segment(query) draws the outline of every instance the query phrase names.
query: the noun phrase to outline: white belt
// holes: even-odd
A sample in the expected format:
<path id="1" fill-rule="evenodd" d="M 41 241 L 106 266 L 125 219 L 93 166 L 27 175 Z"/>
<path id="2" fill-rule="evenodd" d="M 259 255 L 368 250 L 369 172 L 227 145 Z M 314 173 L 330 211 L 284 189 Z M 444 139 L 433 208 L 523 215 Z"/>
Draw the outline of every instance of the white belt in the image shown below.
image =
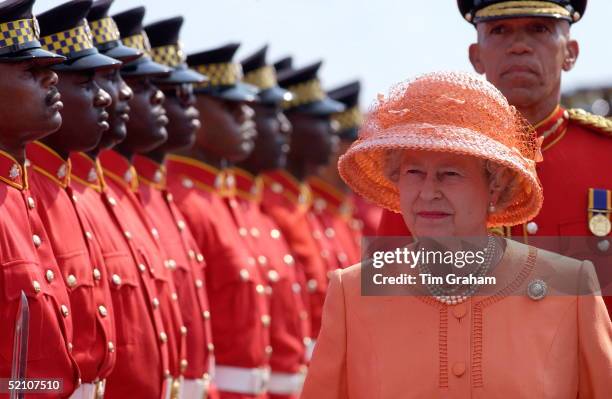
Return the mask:
<path id="1" fill-rule="evenodd" d="M 298 395 L 301 391 L 305 378 L 305 373 L 288 373 L 272 372 L 270 378 L 268 389 L 269 393 L 281 395 L 289 395 L 293 394 Z"/>
<path id="2" fill-rule="evenodd" d="M 74 391 L 70 397 L 70 399 L 103 399 L 104 395 L 105 384 L 105 380 L 102 380 L 95 383 L 83 383 Z"/>
<path id="3" fill-rule="evenodd" d="M 215 375 L 213 380 L 218 390 L 222 391 L 246 394 L 258 395 L 266 392 L 270 376 L 270 371 L 268 367 L 256 368 L 246 368 L 227 366 L 217 365 L 215 371 Z"/>
<path id="4" fill-rule="evenodd" d="M 180 399 L 206 399 L 209 391 L 210 381 L 202 378 L 203 379 L 184 379 L 181 388 Z"/>

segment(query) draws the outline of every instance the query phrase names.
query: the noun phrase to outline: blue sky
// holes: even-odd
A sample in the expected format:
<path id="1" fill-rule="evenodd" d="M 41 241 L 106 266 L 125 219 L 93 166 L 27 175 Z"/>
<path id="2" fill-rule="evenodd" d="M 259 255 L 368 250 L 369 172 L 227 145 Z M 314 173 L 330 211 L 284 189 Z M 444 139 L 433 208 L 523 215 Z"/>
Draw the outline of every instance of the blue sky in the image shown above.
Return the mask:
<path id="1" fill-rule="evenodd" d="M 212 48 L 234 40 L 242 43 L 237 59 L 241 59 L 266 43 L 270 44 L 269 57 L 272 61 L 289 54 L 293 55 L 298 67 L 323 58 L 324 62 L 321 72 L 322 83 L 328 89 L 355 78 L 361 78 L 364 88 L 362 102 L 365 107 L 379 92 L 385 92 L 391 84 L 433 70 L 472 70 L 467 58 L 467 47 L 475 38 L 474 28 L 460 17 L 454 0 L 216 0 L 115 0 L 111 14 L 144 4 L 147 8 L 146 23 L 182 14 L 186 19 L 182 34 L 187 53 Z M 564 75 L 563 87 L 567 90 L 586 85 L 612 85 L 612 58 L 610 28 L 612 21 L 612 0 L 590 0 L 584 19 L 572 28 L 572 34 L 581 44 L 580 58 L 574 70 Z M 60 0 L 37 0 L 34 13 L 40 13 L 65 1 Z"/>

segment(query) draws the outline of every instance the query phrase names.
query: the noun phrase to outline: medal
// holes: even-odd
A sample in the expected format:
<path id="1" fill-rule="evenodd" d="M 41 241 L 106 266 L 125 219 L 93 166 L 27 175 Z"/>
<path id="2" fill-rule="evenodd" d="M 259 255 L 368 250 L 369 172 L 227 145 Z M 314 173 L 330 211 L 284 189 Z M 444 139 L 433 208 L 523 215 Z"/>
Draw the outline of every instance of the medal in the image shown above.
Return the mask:
<path id="1" fill-rule="evenodd" d="M 594 235 L 599 237 L 603 237 L 608 235 L 612 229 L 612 225 L 609 219 L 605 216 L 601 214 L 594 215 L 589 221 L 589 229 Z"/>
<path id="2" fill-rule="evenodd" d="M 588 194 L 588 226 L 591 233 L 598 237 L 603 237 L 608 235 L 612 229 L 612 224 L 610 221 L 610 215 L 612 211 L 612 196 L 610 190 L 593 188 L 590 188 Z"/>

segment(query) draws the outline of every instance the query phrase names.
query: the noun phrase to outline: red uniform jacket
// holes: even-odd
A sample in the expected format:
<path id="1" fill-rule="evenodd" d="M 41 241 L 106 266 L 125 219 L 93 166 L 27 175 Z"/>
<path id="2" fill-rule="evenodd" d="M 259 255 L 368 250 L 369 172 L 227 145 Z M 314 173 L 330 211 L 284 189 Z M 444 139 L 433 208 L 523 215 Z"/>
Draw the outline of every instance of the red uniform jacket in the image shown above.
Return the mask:
<path id="1" fill-rule="evenodd" d="M 128 217 L 116 201 L 106 186 L 99 162 L 82 153 L 71 154 L 72 169 L 70 187 L 73 193 L 78 199 L 74 202 L 75 208 L 92 226 L 92 235 L 101 248 L 107 272 L 103 277 L 109 282 L 115 316 L 117 361 L 114 369 L 106 382 L 106 398 L 121 398 L 126 397 L 139 399 L 158 398 L 162 397 L 162 381 L 168 366 L 167 345 L 160 341 L 159 334 L 165 330 L 159 311 L 155 310 L 153 303 L 157 293 L 145 262 L 132 241 L 127 239 L 119 221 Z"/>
<path id="2" fill-rule="evenodd" d="M 30 185 L 34 199 L 39 204 L 37 208 L 57 260 L 61 274 L 55 278 L 62 278 L 67 287 L 70 299 L 74 333 L 72 353 L 79 367 L 82 381 L 88 383 L 106 378 L 114 366 L 116 358 L 115 349 L 116 340 L 113 309 L 108 280 L 101 277 L 108 275 L 102 253 L 92 234 L 92 229 L 87 220 L 80 218 L 73 205 L 79 198 L 74 194 L 71 199 L 66 190 L 69 184 L 71 163 L 63 159 L 54 151 L 40 142 L 32 142 L 27 147 L 27 157 L 31 164 Z"/>
<path id="3" fill-rule="evenodd" d="M 204 282 L 205 262 L 189 227 L 166 187 L 166 168 L 143 156 L 134 156 L 134 166 L 138 174 L 139 190 L 139 199 L 159 232 L 160 241 L 168 257 L 166 262 L 173 274 L 175 284 L 178 294 L 178 299 L 184 323 L 187 328 L 187 344 L 186 357 L 181 365 L 185 378 L 210 380 L 210 375 L 214 361 L 208 296 Z"/>
<path id="4" fill-rule="evenodd" d="M 610 233 L 605 237 L 594 239 L 593 233 L 589 229 L 589 189 L 597 189 L 612 190 L 612 124 L 601 118 L 575 110 L 568 110 L 558 107 L 551 115 L 535 126 L 539 137 L 545 137 L 541 147 L 544 161 L 537 164 L 537 171 L 543 187 L 545 200 L 540 212 L 531 222 L 505 229 L 505 235 L 516 238 L 525 243 L 537 244 L 529 237 L 559 236 L 559 241 L 552 246 L 564 250 L 564 255 L 580 259 L 588 259 L 594 262 L 604 294 L 610 293 L 612 280 L 612 237 Z M 382 218 L 378 234 L 385 235 L 404 235 L 408 233 L 400 215 L 385 211 Z M 590 237 L 591 242 L 597 242 L 596 247 L 591 248 L 590 244 L 576 243 L 579 250 L 573 251 L 563 237 L 582 236 Z M 610 313 L 612 313 L 612 297 L 604 297 Z M 589 251 L 581 250 L 588 247 Z M 611 214 L 607 213 L 608 220 Z"/>
<path id="5" fill-rule="evenodd" d="M 220 171 L 210 166 L 190 158 L 171 156 L 167 159 L 168 181 L 169 189 L 174 197 L 174 201 L 184 216 L 206 261 L 205 282 L 208 292 L 211 311 L 212 334 L 215 347 L 215 358 L 218 365 L 248 368 L 265 367 L 268 363 L 270 350 L 269 343 L 269 331 L 266 325 L 270 317 L 265 295 L 258 287 L 264 283 L 255 259 L 244 245 L 229 211 L 223 200 L 217 193 L 220 180 Z"/>
<path id="6" fill-rule="evenodd" d="M 178 302 L 178 296 L 164 250 L 161 246 L 159 234 L 137 198 L 138 184 L 136 171 L 126 158 L 114 151 L 105 151 L 100 154 L 100 159 L 106 181 L 114 196 L 114 200 L 125 210 L 125 219 L 120 221 L 127 238 L 132 241 L 149 267 L 149 271 L 153 279 L 157 295 L 157 301 L 153 304 L 155 310 L 160 312 L 166 330 L 159 333 L 159 339 L 167 345 L 168 350 L 169 372 L 175 378 L 180 378 L 180 361 L 185 358 L 185 344 L 186 328 L 183 323 Z"/>
<path id="7" fill-rule="evenodd" d="M 11 377 L 14 332 L 21 292 L 26 294 L 29 306 L 29 327 L 27 373 L 27 378 L 63 378 L 63 393 L 37 394 L 36 398 L 66 398 L 74 391 L 79 377 L 77 365 L 71 353 L 73 349 L 73 320 L 70 301 L 65 285 L 60 277 L 61 273 L 54 257 L 50 243 L 36 209 L 39 205 L 32 196 L 28 187 L 27 170 L 7 153 L 0 151 L 0 237 L 0 319 L 2 323 L 0 330 L 0 378 L 7 378 Z M 8 398 L 8 394 L 1 394 L 0 397 Z"/>

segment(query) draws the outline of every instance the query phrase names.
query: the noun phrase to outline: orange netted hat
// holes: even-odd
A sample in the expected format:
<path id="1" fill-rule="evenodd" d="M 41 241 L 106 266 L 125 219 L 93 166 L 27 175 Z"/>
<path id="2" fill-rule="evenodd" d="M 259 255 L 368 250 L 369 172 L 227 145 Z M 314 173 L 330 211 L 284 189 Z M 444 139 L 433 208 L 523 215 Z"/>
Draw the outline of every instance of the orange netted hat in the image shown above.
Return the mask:
<path id="1" fill-rule="evenodd" d="M 542 188 L 537 176 L 535 164 L 541 160 L 540 144 L 533 129 L 494 86 L 478 75 L 460 72 L 434 72 L 393 86 L 388 96 L 380 95 L 371 107 L 359 133 L 359 137 L 339 160 L 339 171 L 343 179 L 353 190 L 382 207 L 400 213 L 399 192 L 397 186 L 386 174 L 387 160 L 391 152 L 410 149 L 449 152 L 468 155 L 491 161 L 508 168 L 515 173 L 515 189 L 505 208 L 489 215 L 488 226 L 514 225 L 529 221 L 539 212 L 543 199 Z"/>

